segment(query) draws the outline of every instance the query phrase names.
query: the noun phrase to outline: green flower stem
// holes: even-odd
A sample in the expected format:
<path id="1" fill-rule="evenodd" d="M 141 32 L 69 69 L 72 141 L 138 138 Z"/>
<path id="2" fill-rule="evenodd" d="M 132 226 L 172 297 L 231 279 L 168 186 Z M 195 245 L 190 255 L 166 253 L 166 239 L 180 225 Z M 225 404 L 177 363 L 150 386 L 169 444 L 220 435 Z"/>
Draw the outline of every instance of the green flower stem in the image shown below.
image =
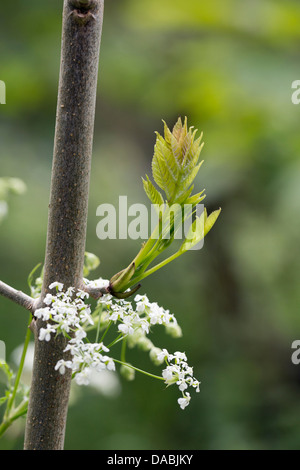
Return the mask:
<path id="1" fill-rule="evenodd" d="M 29 400 L 26 396 L 19 405 L 14 411 L 13 416 L 13 420 L 14 420 L 22 416 L 27 413 L 28 406 L 28 402 Z"/>
<path id="2" fill-rule="evenodd" d="M 11 395 L 8 400 L 2 423 L 0 425 L 0 438 L 13 422 L 18 418 L 26 414 L 28 406 L 28 398 L 23 399 L 21 403 L 15 408 L 14 407 L 15 400 L 24 366 L 25 360 L 26 355 L 31 334 L 29 327 L 32 319 L 32 315 L 30 315 L 23 349 L 19 367 L 13 389 Z"/>
<path id="3" fill-rule="evenodd" d="M 155 375 L 140 369 L 135 367 L 128 363 L 122 361 L 116 360 L 118 359 L 113 359 L 114 361 L 115 362 L 120 364 L 131 368 L 138 372 L 143 373 L 143 374 L 151 377 L 156 379 L 164 381 L 165 379 L 163 377 Z"/>
<path id="4" fill-rule="evenodd" d="M 3 421 L 0 426 L 0 438 L 3 435 L 11 424 L 11 423 L 10 419 L 9 421 L 7 420 L 3 420 Z"/>
<path id="5" fill-rule="evenodd" d="M 5 412 L 4 419 L 6 419 L 10 416 L 14 403 L 18 388 L 23 370 L 26 355 L 31 334 L 30 328 L 29 327 L 32 320 L 32 315 L 30 315 L 27 328 L 24 345 L 21 358 L 20 363 L 15 382 L 13 391 L 11 396 L 9 400 L 8 399 L 7 407 Z"/>
<path id="6" fill-rule="evenodd" d="M 122 362 L 126 363 L 126 351 L 127 341 L 127 337 L 125 337 L 122 343 L 121 356 L 121 358 Z"/>
<path id="7" fill-rule="evenodd" d="M 97 327 L 96 340 L 95 342 L 97 343 L 99 338 L 100 330 L 101 319 L 102 305 L 100 305 L 96 310 L 99 314 L 98 318 Z"/>
<path id="8" fill-rule="evenodd" d="M 99 342 L 103 342 L 104 339 L 108 331 L 111 326 L 112 322 L 110 321 L 106 329 L 101 338 L 101 341 Z"/>
<path id="9" fill-rule="evenodd" d="M 109 349 L 120 341 L 124 339 L 124 337 L 123 333 L 120 333 L 117 338 L 113 341 L 107 346 Z"/>
<path id="10" fill-rule="evenodd" d="M 26 397 L 12 413 L 10 413 L 9 417 L 5 418 L 4 419 L 2 423 L 0 425 L 0 438 L 12 424 L 15 420 L 24 415 L 27 413 L 28 405 L 28 400 Z"/>

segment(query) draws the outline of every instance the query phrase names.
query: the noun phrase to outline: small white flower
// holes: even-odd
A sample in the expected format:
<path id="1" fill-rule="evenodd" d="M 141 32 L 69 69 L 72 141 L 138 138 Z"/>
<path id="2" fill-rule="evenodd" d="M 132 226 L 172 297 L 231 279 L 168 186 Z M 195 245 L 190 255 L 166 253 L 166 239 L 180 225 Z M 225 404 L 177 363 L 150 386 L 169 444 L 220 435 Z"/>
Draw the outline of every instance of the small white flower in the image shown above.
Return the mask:
<path id="1" fill-rule="evenodd" d="M 36 310 L 35 312 L 35 316 L 39 319 L 41 319 L 45 321 L 49 320 L 50 316 L 50 311 L 49 307 L 44 307 L 46 308 L 41 308 Z"/>
<path id="2" fill-rule="evenodd" d="M 132 328 L 130 324 L 126 324 L 125 323 L 118 325 L 118 327 L 119 331 L 125 335 L 129 334 L 130 335 L 134 333 L 134 329 Z"/>
<path id="3" fill-rule="evenodd" d="M 176 377 L 174 380 L 174 370 L 170 367 L 172 366 L 168 366 L 167 368 L 162 371 L 162 376 L 165 380 L 165 383 L 169 385 L 170 385 L 176 381 Z"/>
<path id="4" fill-rule="evenodd" d="M 175 383 L 178 385 L 179 390 L 183 392 L 185 390 L 188 388 L 188 385 L 186 381 L 184 380 L 180 380 Z"/>
<path id="5" fill-rule="evenodd" d="M 191 386 L 195 388 L 196 392 L 199 393 L 200 391 L 200 382 L 198 380 L 194 379 L 193 378 L 193 382 L 192 380 Z"/>
<path id="6" fill-rule="evenodd" d="M 106 365 L 107 369 L 111 371 L 115 371 L 115 364 L 114 362 L 110 357 L 106 356 L 102 356 L 102 360 Z"/>
<path id="7" fill-rule="evenodd" d="M 76 294 L 76 298 L 77 297 L 83 300 L 83 299 L 87 298 L 87 299 L 89 298 L 89 294 L 87 292 L 80 290 L 78 290 Z"/>
<path id="8" fill-rule="evenodd" d="M 178 405 L 179 404 L 181 409 L 185 409 L 187 407 L 189 403 L 191 398 L 190 399 L 190 395 L 187 391 L 185 395 L 183 398 L 180 398 L 176 401 L 178 401 Z"/>
<path id="9" fill-rule="evenodd" d="M 68 368 L 72 369 L 72 362 L 70 361 L 66 361 L 62 359 L 58 361 L 55 367 L 55 370 L 59 370 L 60 374 L 63 375 L 65 374 L 66 368 Z"/>
<path id="10" fill-rule="evenodd" d="M 78 385 L 88 385 L 89 383 L 89 378 L 91 373 L 91 369 L 87 367 L 85 368 L 75 376 L 75 380 Z"/>
<path id="11" fill-rule="evenodd" d="M 140 301 L 148 305 L 149 303 L 149 301 L 147 295 L 144 294 L 144 295 L 137 294 L 134 299 L 135 302 L 139 302 Z"/>
<path id="12" fill-rule="evenodd" d="M 47 324 L 47 328 L 41 328 L 39 334 L 39 340 L 43 341 L 44 340 L 48 342 L 50 341 L 51 337 L 51 333 L 55 333 L 56 331 L 55 327 L 54 329 L 50 324 Z"/>
<path id="13" fill-rule="evenodd" d="M 101 350 L 105 352 L 109 352 L 109 348 L 108 348 L 102 343 L 100 343 L 101 349 Z"/>
<path id="14" fill-rule="evenodd" d="M 176 362 L 187 361 L 187 359 L 186 354 L 178 351 L 177 350 L 174 354 Z"/>
<path id="15" fill-rule="evenodd" d="M 53 282 L 53 283 L 49 285 L 49 289 L 57 288 L 58 291 L 62 291 L 63 287 L 63 284 L 59 282 Z"/>
<path id="16" fill-rule="evenodd" d="M 81 328 L 79 329 L 75 332 L 76 340 L 79 341 L 86 337 L 87 335 L 85 331 Z"/>
<path id="17" fill-rule="evenodd" d="M 43 302 L 44 302 L 45 305 L 50 305 L 55 299 L 55 297 L 48 293 L 47 295 L 46 293 L 46 295 Z"/>
<path id="18" fill-rule="evenodd" d="M 107 288 L 109 285 L 109 280 L 104 279 L 100 278 L 99 279 L 93 280 L 91 281 L 87 279 L 84 279 L 84 283 L 90 287 L 92 288 L 103 289 Z"/>
<path id="19" fill-rule="evenodd" d="M 162 362 L 166 359 L 168 359 L 170 355 L 169 354 L 167 350 L 165 349 L 163 349 L 158 352 L 157 353 L 157 360 Z"/>
<path id="20" fill-rule="evenodd" d="M 89 324 L 94 325 L 94 322 L 90 314 L 90 311 L 87 309 L 85 309 L 81 312 L 80 312 L 79 316 L 82 323 L 88 322 Z"/>
<path id="21" fill-rule="evenodd" d="M 119 331 L 126 335 L 127 334 L 132 335 L 134 332 L 134 319 L 129 315 L 127 316 L 125 316 L 123 320 L 123 323 L 119 324 L 118 327 Z"/>
<path id="22" fill-rule="evenodd" d="M 64 352 L 70 351 L 71 355 L 75 355 L 77 350 L 77 346 L 76 342 L 75 344 L 73 343 L 72 345 L 71 341 L 73 340 L 70 340 L 67 345 L 65 349 L 64 348 Z"/>

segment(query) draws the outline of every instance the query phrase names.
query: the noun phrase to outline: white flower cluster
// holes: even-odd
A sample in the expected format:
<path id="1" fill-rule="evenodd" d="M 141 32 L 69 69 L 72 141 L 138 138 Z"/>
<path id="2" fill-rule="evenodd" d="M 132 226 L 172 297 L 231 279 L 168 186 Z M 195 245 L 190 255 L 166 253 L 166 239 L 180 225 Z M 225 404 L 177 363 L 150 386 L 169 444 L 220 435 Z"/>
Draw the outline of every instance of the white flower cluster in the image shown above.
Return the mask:
<path id="1" fill-rule="evenodd" d="M 84 299 L 89 298 L 89 294 L 79 289 L 75 294 L 75 289 L 71 287 L 65 292 L 63 292 L 63 284 L 56 282 L 49 286 L 50 289 L 56 288 L 56 295 L 47 294 L 44 300 L 46 307 L 35 310 L 35 316 L 47 322 L 46 328 L 41 328 L 39 334 L 39 340 L 51 341 L 51 334 L 61 333 L 70 338 L 64 352 L 70 351 L 72 360 L 59 360 L 55 368 L 63 375 L 68 367 L 76 374 L 75 379 L 78 384 L 87 384 L 93 367 L 98 371 L 106 369 L 111 370 L 115 370 L 115 365 L 112 359 L 106 355 L 100 353 L 110 351 L 101 343 L 85 343 L 84 340 L 87 335 L 85 329 L 86 325 L 94 325 L 91 313 L 90 307 L 84 303 Z"/>
<path id="2" fill-rule="evenodd" d="M 123 299 L 115 299 L 109 293 L 100 298 L 98 303 L 102 305 L 106 311 L 105 321 L 111 321 L 115 323 L 118 322 L 118 329 L 122 334 L 130 336 L 130 342 L 131 346 L 139 343 L 143 343 L 145 349 L 151 349 L 153 345 L 149 340 L 145 342 L 145 337 L 150 331 L 151 326 L 158 325 L 164 325 L 169 333 L 176 337 L 181 336 L 181 330 L 174 315 L 160 306 L 155 302 L 151 303 L 146 295 L 136 295 L 134 299 L 136 306 L 135 310 L 132 303 Z"/>
<path id="3" fill-rule="evenodd" d="M 150 302 L 146 295 L 136 295 L 134 299 L 135 305 L 127 300 L 114 298 L 111 294 L 104 294 L 98 301 L 97 311 L 93 316 L 89 305 L 83 301 L 89 297 L 87 292 L 70 288 L 64 293 L 63 284 L 56 282 L 49 286 L 50 289 L 56 288 L 56 295 L 47 294 L 44 300 L 45 307 L 35 310 L 35 316 L 47 323 L 45 328 L 40 328 L 39 337 L 40 341 L 50 341 L 52 336 L 61 333 L 68 338 L 68 343 L 64 351 L 70 353 L 68 358 L 59 360 L 55 367 L 61 374 L 65 373 L 67 368 L 72 370 L 78 385 L 88 385 L 93 370 L 100 371 L 107 370 L 111 371 L 115 370 L 115 361 L 106 354 L 110 350 L 101 342 L 90 343 L 87 339 L 86 330 L 101 325 L 108 328 L 111 323 L 117 324 L 119 335 L 116 341 L 126 338 L 129 347 L 137 346 L 149 353 L 151 359 L 157 366 L 166 361 L 167 366 L 162 373 L 162 377 L 167 385 L 176 383 L 182 393 L 182 398 L 177 399 L 182 410 L 187 406 L 190 400 L 190 395 L 186 390 L 189 386 L 199 391 L 199 383 L 193 376 L 193 369 L 187 365 L 186 354 L 178 352 L 170 355 L 166 349 L 157 348 L 147 336 L 154 325 L 164 325 L 168 333 L 175 337 L 181 336 L 181 330 L 174 315 L 160 306 L 155 302 Z M 97 281 L 85 281 L 90 288 L 107 287 L 108 281 L 101 279 Z"/>
<path id="4" fill-rule="evenodd" d="M 41 340 L 50 341 L 52 332 L 54 334 L 63 333 L 65 336 L 76 331 L 76 335 L 81 336 L 79 335 L 85 336 L 86 334 L 84 328 L 86 324 L 93 324 L 90 307 L 84 303 L 84 299 L 90 297 L 87 293 L 79 289 L 75 294 L 75 290 L 72 286 L 65 292 L 63 292 L 63 284 L 56 282 L 49 286 L 50 289 L 56 288 L 56 295 L 48 294 L 45 296 L 44 303 L 46 307 L 37 309 L 34 313 L 35 317 L 49 323 L 46 324 L 46 328 L 41 328 L 39 334 L 39 339 Z"/>
<path id="5" fill-rule="evenodd" d="M 200 391 L 200 382 L 193 377 L 193 368 L 187 364 L 187 359 L 186 354 L 178 351 L 173 354 L 169 354 L 167 350 L 163 349 L 157 356 L 159 361 L 167 361 L 167 367 L 162 371 L 162 375 L 165 380 L 166 385 L 170 385 L 176 383 L 183 396 L 177 400 L 181 408 L 183 409 L 189 404 L 190 398 L 190 393 L 185 390 L 189 387 L 192 387 L 196 389 L 196 393 Z"/>
<path id="6" fill-rule="evenodd" d="M 82 338 L 77 336 L 70 340 L 64 352 L 70 351 L 73 360 L 67 360 L 61 359 L 56 365 L 55 369 L 60 371 L 61 375 L 65 373 L 66 367 L 72 369 L 72 372 L 75 373 L 75 380 L 78 385 L 88 385 L 90 382 L 90 377 L 94 369 L 99 372 L 105 370 L 115 370 L 115 363 L 109 356 L 101 354 L 110 351 L 103 343 L 85 343 Z"/>

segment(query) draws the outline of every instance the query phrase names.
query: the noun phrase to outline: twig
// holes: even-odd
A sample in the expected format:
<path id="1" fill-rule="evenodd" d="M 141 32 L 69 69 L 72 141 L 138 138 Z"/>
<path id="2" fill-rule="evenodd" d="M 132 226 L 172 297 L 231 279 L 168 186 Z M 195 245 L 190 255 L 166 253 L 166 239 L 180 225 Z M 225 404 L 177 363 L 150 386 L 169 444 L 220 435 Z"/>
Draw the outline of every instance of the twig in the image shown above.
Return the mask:
<path id="1" fill-rule="evenodd" d="M 34 313 L 36 304 L 37 301 L 31 297 L 22 292 L 22 291 L 14 289 L 14 288 L 1 281 L 0 282 L 0 295 L 1 295 L 11 300 L 17 304 L 23 307 L 32 313 Z"/>

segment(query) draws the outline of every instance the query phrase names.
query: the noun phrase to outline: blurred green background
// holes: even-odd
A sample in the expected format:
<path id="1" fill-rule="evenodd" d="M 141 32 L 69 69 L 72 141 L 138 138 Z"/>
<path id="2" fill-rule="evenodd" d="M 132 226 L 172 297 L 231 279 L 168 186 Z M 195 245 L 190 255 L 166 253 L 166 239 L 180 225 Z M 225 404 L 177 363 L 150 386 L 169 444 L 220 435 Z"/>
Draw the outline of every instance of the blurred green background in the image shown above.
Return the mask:
<path id="1" fill-rule="evenodd" d="M 206 189 L 208 211 L 222 207 L 222 215 L 206 239 L 203 250 L 190 252 L 143 282 L 143 292 L 176 315 L 185 335 L 179 339 L 172 339 L 157 331 L 156 344 L 169 349 L 185 351 L 197 377 L 202 382 L 200 394 L 194 395 L 189 406 L 184 412 L 177 406 L 178 391 L 144 376 L 137 376 L 133 383 L 117 379 L 116 388 L 102 392 L 94 387 L 74 388 L 68 418 L 65 449 L 300 449 L 300 367 L 291 363 L 291 341 L 300 338 L 300 253 L 299 248 L 300 170 L 299 107 L 291 103 L 291 83 L 300 77 L 300 2 L 290 0 L 185 0 L 112 0 L 106 2 L 101 52 L 88 227 L 87 250 L 101 257 L 101 264 L 95 275 L 107 278 L 127 265 L 138 249 L 139 241 L 98 240 L 96 234 L 96 207 L 103 202 L 117 203 L 119 195 L 127 195 L 129 203 L 146 202 L 141 177 L 150 172 L 156 130 L 162 132 L 162 118 L 171 127 L 179 116 L 187 116 L 189 124 L 204 132 L 203 164 L 197 180 L 197 189 Z M 28 292 L 26 281 L 29 272 L 44 256 L 59 67 L 62 0 L 15 0 L 13 9 L 3 9 L 0 19 L 0 78 L 7 86 L 7 104 L 0 107 L 0 175 L 22 178 L 28 188 L 26 195 L 9 197 L 9 214 L 0 226 L 0 279 Z M 8 360 L 13 364 L 13 351 L 24 339 L 28 316 L 22 309 L 0 297 L 0 339 L 6 342 Z M 11 428 L 0 442 L 0 449 L 22 449 L 24 424 L 23 420 Z M 137 366 L 153 370 L 146 354 L 137 351 L 131 357 Z"/>

